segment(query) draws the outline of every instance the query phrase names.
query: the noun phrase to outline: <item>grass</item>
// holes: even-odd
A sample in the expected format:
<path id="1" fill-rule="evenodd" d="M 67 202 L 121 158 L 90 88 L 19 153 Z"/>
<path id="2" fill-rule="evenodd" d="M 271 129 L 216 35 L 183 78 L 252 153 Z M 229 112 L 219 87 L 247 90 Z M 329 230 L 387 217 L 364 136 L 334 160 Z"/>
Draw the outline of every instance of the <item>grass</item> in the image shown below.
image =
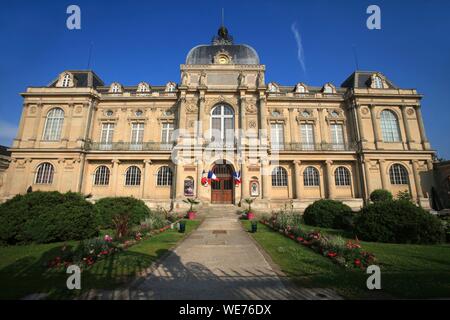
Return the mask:
<path id="1" fill-rule="evenodd" d="M 381 271 L 381 282 L 382 290 L 368 290 L 366 286 L 367 274 L 363 271 L 346 269 L 333 263 L 330 259 L 322 256 L 269 228 L 259 223 L 257 232 L 251 234 L 258 243 L 262 246 L 284 273 L 300 286 L 307 287 L 322 287 L 333 288 L 342 296 L 349 299 L 396 298 L 411 298 L 418 299 L 450 297 L 450 245 L 416 245 L 361 242 L 363 249 L 376 255 Z M 315 228 L 305 226 L 305 229 L 316 230 L 320 229 L 324 233 L 346 235 L 338 230 Z M 250 230 L 250 222 L 244 221 L 244 226 Z"/>
<path id="2" fill-rule="evenodd" d="M 49 299 L 60 299 L 69 298 L 92 289 L 112 289 L 122 285 L 129 281 L 139 272 L 148 267 L 166 253 L 178 242 L 197 227 L 201 222 L 197 220 L 186 220 L 186 234 L 179 233 L 175 230 L 169 230 L 151 237 L 137 244 L 122 252 L 117 253 L 97 262 L 91 267 L 82 271 L 81 278 L 81 290 L 67 290 L 66 285 L 67 275 L 63 269 L 48 269 L 46 265 L 48 261 L 59 254 L 63 243 L 37 244 L 18 246 L 0 247 L 0 280 L 1 286 L 0 299 L 19 299 L 31 293 L 49 293 Z M 76 246 L 78 242 L 67 242 L 66 246 Z"/>

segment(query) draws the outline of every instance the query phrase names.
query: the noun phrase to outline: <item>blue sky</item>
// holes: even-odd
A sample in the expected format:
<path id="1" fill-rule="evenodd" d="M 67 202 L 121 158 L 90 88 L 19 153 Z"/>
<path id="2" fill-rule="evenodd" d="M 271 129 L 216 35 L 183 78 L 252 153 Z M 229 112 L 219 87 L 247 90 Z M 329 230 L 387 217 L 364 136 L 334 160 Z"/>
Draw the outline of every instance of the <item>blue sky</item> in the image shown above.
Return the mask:
<path id="1" fill-rule="evenodd" d="M 415 88 L 424 95 L 422 110 L 428 137 L 440 156 L 450 159 L 450 143 L 447 135 L 450 116 L 450 18 L 450 1 L 443 0 L 425 1 L 366 1 L 362 0 L 308 1 L 174 1 L 41 1 L 11 1 L 3 3 L 0 18 L 0 144 L 10 145 L 19 121 L 22 105 L 21 93 L 28 86 L 46 85 L 65 69 L 87 69 L 90 43 L 94 43 L 90 67 L 107 83 L 118 81 L 125 85 L 134 85 L 144 80 L 152 84 L 165 84 L 168 80 L 179 81 L 179 65 L 183 63 L 190 48 L 198 44 L 209 43 L 220 24 L 221 8 L 225 8 L 225 23 L 236 42 L 249 44 L 257 50 L 261 60 L 267 67 L 266 80 L 288 85 L 303 81 L 311 85 L 322 85 L 329 81 L 339 86 L 355 69 L 352 47 L 356 45 L 360 70 L 379 70 L 400 87 Z M 81 7 L 81 30 L 67 30 L 66 25 L 66 9 L 71 3 Z M 376 3 L 381 9 L 381 30 L 367 30 L 366 25 L 366 7 Z M 305 72 L 297 56 L 297 43 L 291 28 L 294 22 L 302 40 Z"/>

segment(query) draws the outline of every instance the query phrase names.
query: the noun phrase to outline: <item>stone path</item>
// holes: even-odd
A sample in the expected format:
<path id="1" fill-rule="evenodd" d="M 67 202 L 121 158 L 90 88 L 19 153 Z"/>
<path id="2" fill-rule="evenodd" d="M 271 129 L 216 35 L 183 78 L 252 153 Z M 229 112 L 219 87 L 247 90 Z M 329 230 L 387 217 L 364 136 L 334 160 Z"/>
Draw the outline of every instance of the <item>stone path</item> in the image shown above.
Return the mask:
<path id="1" fill-rule="evenodd" d="M 341 298 L 329 289 L 300 289 L 292 285 L 268 260 L 269 260 L 240 224 L 235 206 L 221 206 L 204 209 L 205 220 L 195 231 L 157 265 L 144 277 L 132 284 L 126 289 L 111 291 L 93 292 L 89 294 L 88 299 L 184 299 L 190 300 L 203 299 L 337 299 Z"/>

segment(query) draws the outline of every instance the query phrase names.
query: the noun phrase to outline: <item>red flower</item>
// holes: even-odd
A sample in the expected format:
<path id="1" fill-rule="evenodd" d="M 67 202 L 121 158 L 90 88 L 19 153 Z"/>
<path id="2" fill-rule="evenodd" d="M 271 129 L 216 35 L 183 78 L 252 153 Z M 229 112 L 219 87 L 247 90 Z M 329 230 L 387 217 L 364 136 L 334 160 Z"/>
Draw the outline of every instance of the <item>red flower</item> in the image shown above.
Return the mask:
<path id="1" fill-rule="evenodd" d="M 304 240 L 305 239 L 301 237 L 297 237 L 297 241 L 299 242 L 303 242 Z"/>
<path id="2" fill-rule="evenodd" d="M 360 266 L 361 264 L 361 263 L 360 259 L 355 259 L 354 263 L 355 263 L 356 266 Z"/>
<path id="3" fill-rule="evenodd" d="M 337 253 L 333 252 L 329 251 L 331 252 L 328 252 L 327 256 L 332 258 L 337 256 Z"/>

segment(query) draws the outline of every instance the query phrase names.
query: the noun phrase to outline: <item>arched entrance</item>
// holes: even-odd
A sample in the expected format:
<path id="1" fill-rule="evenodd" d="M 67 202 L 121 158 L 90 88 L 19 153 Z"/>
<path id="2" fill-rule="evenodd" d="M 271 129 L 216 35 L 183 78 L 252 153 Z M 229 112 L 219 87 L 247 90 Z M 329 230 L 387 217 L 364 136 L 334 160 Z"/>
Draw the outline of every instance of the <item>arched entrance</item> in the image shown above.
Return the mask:
<path id="1" fill-rule="evenodd" d="M 233 174 L 233 170 L 230 164 L 215 164 L 212 170 L 218 179 L 218 181 L 211 181 L 211 203 L 224 204 L 230 204 L 234 203 L 234 197 Z"/>

